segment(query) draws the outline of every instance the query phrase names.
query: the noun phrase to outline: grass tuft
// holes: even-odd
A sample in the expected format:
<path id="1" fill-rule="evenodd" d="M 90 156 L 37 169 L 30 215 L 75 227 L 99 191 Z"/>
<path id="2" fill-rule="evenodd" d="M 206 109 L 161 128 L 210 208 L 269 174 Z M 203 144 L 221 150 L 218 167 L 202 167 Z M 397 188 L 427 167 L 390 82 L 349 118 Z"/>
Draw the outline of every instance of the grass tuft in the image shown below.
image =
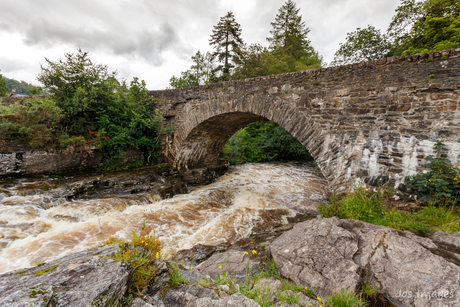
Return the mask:
<path id="1" fill-rule="evenodd" d="M 350 290 L 346 289 L 342 289 L 342 290 L 327 297 L 326 304 L 326 306 L 331 307 L 362 307 L 366 306 L 366 304 L 364 300 L 357 294 Z"/>

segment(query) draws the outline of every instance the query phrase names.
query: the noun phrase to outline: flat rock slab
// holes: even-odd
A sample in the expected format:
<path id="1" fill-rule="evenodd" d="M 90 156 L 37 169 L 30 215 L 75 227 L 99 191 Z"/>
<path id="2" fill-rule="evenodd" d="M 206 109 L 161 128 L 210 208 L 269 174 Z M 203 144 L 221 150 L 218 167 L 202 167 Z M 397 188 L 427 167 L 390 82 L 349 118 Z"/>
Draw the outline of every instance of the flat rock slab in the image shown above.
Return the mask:
<path id="1" fill-rule="evenodd" d="M 214 290 L 197 285 L 186 285 L 179 288 L 170 290 L 167 292 L 162 300 L 165 307 L 258 307 L 261 305 L 239 293 L 223 298 L 219 297 Z"/>
<path id="2" fill-rule="evenodd" d="M 352 220 L 341 220 L 334 217 L 329 219 L 318 218 L 298 224 L 290 231 L 283 234 L 270 245 L 269 249 L 283 276 L 292 279 L 295 283 L 312 287 L 321 297 L 344 288 L 356 290 L 362 281 L 372 286 L 380 293 L 384 294 L 395 306 L 460 306 L 460 267 L 449 258 L 445 259 L 441 254 L 442 246 L 429 238 L 417 237 L 409 233 L 402 233 L 390 228 Z M 456 235 L 451 239 L 447 239 L 445 234 L 439 234 L 443 241 L 455 244 Z"/>
<path id="3" fill-rule="evenodd" d="M 23 270 L 18 270 L 0 275 L 0 306 L 99 306 L 106 306 L 110 303 L 117 303 L 125 292 L 128 280 L 134 269 L 128 264 L 106 259 L 104 257 L 113 254 L 119 249 L 115 246 L 104 246 L 72 254 L 40 266 Z"/>
<path id="4" fill-rule="evenodd" d="M 252 261 L 247 253 L 241 250 L 229 250 L 223 253 L 217 253 L 212 256 L 207 260 L 201 263 L 198 267 L 204 273 L 208 274 L 213 277 L 222 274 L 226 272 L 230 275 L 238 280 L 244 279 L 248 266 L 250 272 L 258 267 L 258 262 Z"/>

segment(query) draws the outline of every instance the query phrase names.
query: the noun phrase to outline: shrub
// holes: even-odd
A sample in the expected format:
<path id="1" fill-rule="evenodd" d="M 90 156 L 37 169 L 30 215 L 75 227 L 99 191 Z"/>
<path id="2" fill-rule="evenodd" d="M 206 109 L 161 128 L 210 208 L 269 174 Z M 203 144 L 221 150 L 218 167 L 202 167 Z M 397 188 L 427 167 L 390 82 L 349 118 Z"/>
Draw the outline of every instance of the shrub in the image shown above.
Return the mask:
<path id="1" fill-rule="evenodd" d="M 111 258 L 116 261 L 121 262 L 127 262 L 131 264 L 134 269 L 134 273 L 128 285 L 128 292 L 131 294 L 142 294 L 155 279 L 157 267 L 156 262 L 160 255 L 161 247 L 160 241 L 149 235 L 144 223 L 138 236 L 133 230 L 133 238 L 131 242 L 126 241 L 118 238 L 113 237 L 104 242 L 104 245 L 113 244 L 115 243 L 119 245 L 120 250 L 114 255 Z"/>
<path id="2" fill-rule="evenodd" d="M 450 201 L 456 205 L 460 200 L 460 182 L 459 165 L 452 165 L 451 161 L 447 158 L 445 153 L 446 149 L 444 144 L 441 142 L 437 142 L 434 147 L 434 151 L 435 155 L 431 155 L 425 158 L 429 162 L 426 167 L 432 170 L 425 173 L 421 173 L 414 176 L 407 176 L 405 179 L 405 184 L 410 191 L 419 197 L 422 201 L 427 202 L 442 203 Z"/>
<path id="3" fill-rule="evenodd" d="M 6 115 L 0 121 L 0 135 L 6 138 L 20 138 L 28 145 L 35 148 L 41 148 L 49 146 L 54 147 L 58 139 L 56 132 L 61 121 L 64 117 L 61 110 L 51 98 L 32 98 L 11 104 L 7 106 L 0 104 L 0 114 Z"/>

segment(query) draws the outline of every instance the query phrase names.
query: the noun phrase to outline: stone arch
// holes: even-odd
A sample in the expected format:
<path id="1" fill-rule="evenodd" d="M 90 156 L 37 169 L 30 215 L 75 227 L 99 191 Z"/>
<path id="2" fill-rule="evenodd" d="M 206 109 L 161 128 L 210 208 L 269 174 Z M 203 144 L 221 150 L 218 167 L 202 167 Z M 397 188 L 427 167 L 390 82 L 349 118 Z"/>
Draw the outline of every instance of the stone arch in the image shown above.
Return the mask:
<path id="1" fill-rule="evenodd" d="M 296 138 L 310 153 L 318 165 L 331 186 L 334 187 L 334 180 L 337 176 L 336 159 L 331 159 L 331 153 L 328 149 L 328 143 L 324 141 L 331 138 L 320 126 L 316 124 L 308 112 L 296 104 L 285 100 L 275 99 L 269 95 L 247 95 L 224 102 L 223 99 L 214 99 L 201 102 L 192 106 L 186 106 L 181 116 L 176 120 L 174 140 L 175 156 L 175 166 L 181 170 L 203 167 L 217 162 L 217 158 L 228 139 L 237 131 L 250 123 L 264 118 L 274 122 L 279 125 Z"/>

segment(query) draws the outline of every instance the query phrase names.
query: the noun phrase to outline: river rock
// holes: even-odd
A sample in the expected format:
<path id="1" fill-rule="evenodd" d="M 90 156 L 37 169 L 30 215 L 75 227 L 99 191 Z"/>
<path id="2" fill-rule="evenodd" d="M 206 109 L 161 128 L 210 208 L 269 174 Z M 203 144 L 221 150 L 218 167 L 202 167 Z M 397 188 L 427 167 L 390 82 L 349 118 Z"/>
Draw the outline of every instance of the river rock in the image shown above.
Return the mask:
<path id="1" fill-rule="evenodd" d="M 238 307 L 258 307 L 261 305 L 239 293 L 223 298 L 219 297 L 214 290 L 197 285 L 186 285 L 178 288 L 170 290 L 167 292 L 162 300 L 165 307 Z"/>
<path id="2" fill-rule="evenodd" d="M 116 304 L 125 292 L 127 288 L 127 282 L 134 269 L 129 264 L 118 262 L 104 258 L 118 251 L 117 246 L 104 246 L 72 254 L 37 267 L 14 271 L 0 275 L 0 306 L 83 306 L 107 306 L 110 302 Z"/>
<path id="3" fill-rule="evenodd" d="M 269 249 L 283 276 L 291 279 L 297 283 L 311 287 L 321 296 L 330 294 L 344 288 L 356 290 L 362 282 L 368 283 L 385 296 L 396 306 L 460 306 L 460 267 L 448 259 L 443 258 L 441 253 L 435 253 L 430 250 L 441 249 L 432 239 L 417 237 L 413 234 L 400 232 L 390 228 L 353 220 L 341 220 L 334 217 L 327 219 L 318 218 L 298 224 L 290 231 L 283 234 L 270 245 Z"/>
<path id="4" fill-rule="evenodd" d="M 213 277 L 226 273 L 235 278 L 238 282 L 245 279 L 246 273 L 248 267 L 250 272 L 254 270 L 259 266 L 258 262 L 251 260 L 248 253 L 246 253 L 242 250 L 234 250 L 229 250 L 223 253 L 217 253 L 213 255 L 207 260 L 201 263 L 198 267 L 204 273 L 208 274 Z"/>

